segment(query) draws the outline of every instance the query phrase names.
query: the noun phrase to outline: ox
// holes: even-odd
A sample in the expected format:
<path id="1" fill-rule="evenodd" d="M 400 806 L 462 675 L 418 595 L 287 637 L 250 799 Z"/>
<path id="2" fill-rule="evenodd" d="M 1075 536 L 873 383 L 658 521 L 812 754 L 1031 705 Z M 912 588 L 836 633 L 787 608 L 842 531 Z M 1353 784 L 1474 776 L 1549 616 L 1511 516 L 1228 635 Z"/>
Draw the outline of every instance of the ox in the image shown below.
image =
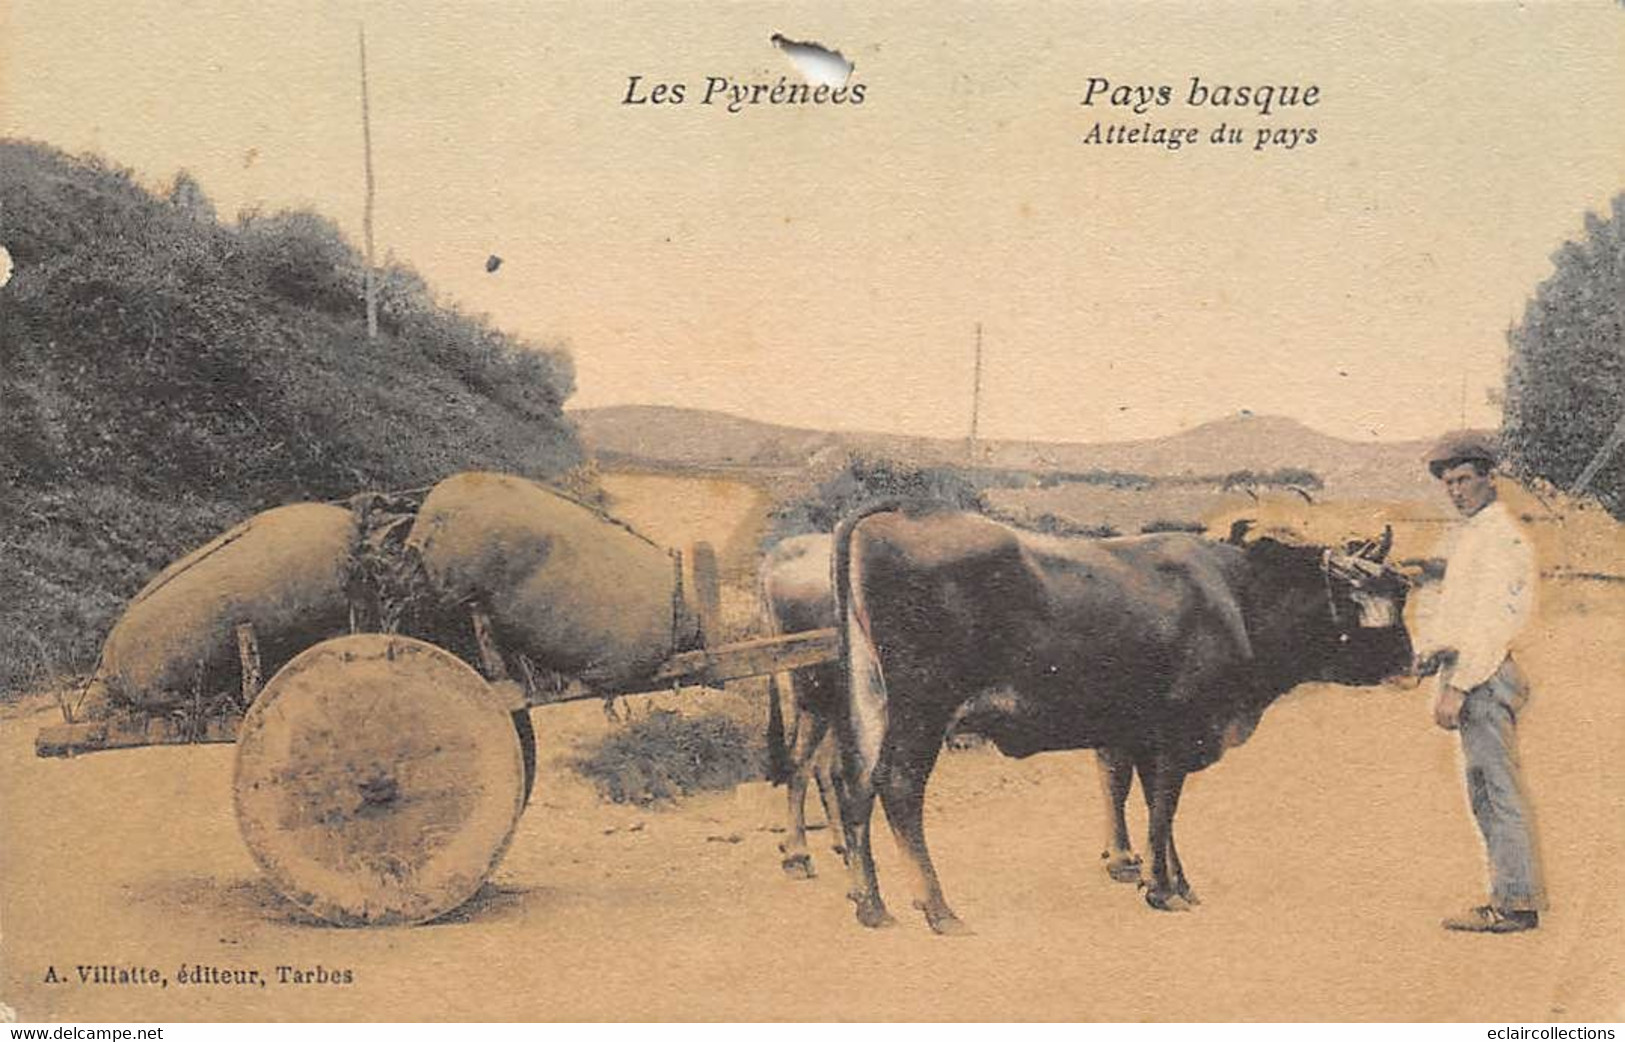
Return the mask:
<path id="1" fill-rule="evenodd" d="M 771 675 L 768 747 L 772 782 L 786 785 L 788 798 L 787 839 L 780 845 L 783 871 L 793 878 L 812 878 L 815 873 L 806 841 L 805 801 L 810 778 L 815 778 L 828 824 L 837 837 L 841 832 L 832 744 L 825 740 L 845 689 L 842 664 L 831 662 Z M 835 627 L 835 601 L 831 586 L 832 537 L 824 533 L 788 537 L 775 545 L 764 560 L 760 574 L 760 601 L 770 632 L 775 635 Z"/>
<path id="2" fill-rule="evenodd" d="M 787 786 L 786 840 L 780 844 L 781 868 L 793 879 L 810 879 L 816 875 L 807 841 L 806 799 L 810 782 L 815 781 L 828 825 L 838 837 L 842 832 L 837 791 L 841 776 L 834 768 L 834 743 L 826 741 L 846 688 L 843 665 L 828 663 L 774 674 L 770 677 L 768 750 L 770 781 Z M 776 635 L 836 627 L 836 605 L 831 579 L 833 540 L 827 533 L 791 536 L 774 545 L 762 562 L 759 580 L 759 599 L 769 632 Z M 1099 749 L 1097 761 L 1111 825 L 1106 849 L 1100 854 L 1109 877 L 1122 883 L 1139 880 L 1141 860 L 1132 850 L 1123 810 L 1135 770 L 1132 758 L 1117 750 Z M 844 857 L 846 849 L 838 839 L 834 851 Z"/>
<path id="3" fill-rule="evenodd" d="M 835 580 L 849 686 L 836 729 L 845 781 L 843 816 L 858 920 L 869 927 L 891 921 L 878 890 L 870 844 L 870 818 L 877 791 L 911 876 L 917 905 L 938 934 L 964 928 L 943 895 L 923 834 L 923 793 L 949 727 L 985 734 L 1007 756 L 1086 748 L 1116 750 L 1109 775 L 1127 791 L 1127 765 L 1138 771 L 1148 804 L 1150 869 L 1145 898 L 1155 909 L 1183 909 L 1195 901 L 1175 848 L 1172 825 L 1184 779 L 1249 737 L 1265 709 L 1279 696 L 1307 680 L 1369 686 L 1406 671 L 1412 654 L 1401 616 L 1407 584 L 1382 563 L 1389 537 L 1353 552 L 1299 546 L 1268 537 L 1220 544 L 1181 532 L 1101 541 L 1022 532 L 978 515 L 882 506 L 848 519 L 836 533 Z"/>

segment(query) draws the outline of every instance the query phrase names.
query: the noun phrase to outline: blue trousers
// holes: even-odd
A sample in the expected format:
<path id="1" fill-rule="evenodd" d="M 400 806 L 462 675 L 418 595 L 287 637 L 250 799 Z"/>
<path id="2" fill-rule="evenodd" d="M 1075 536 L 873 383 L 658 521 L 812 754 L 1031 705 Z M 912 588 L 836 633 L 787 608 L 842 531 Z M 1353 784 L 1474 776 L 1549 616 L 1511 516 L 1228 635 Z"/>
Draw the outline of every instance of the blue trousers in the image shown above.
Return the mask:
<path id="1" fill-rule="evenodd" d="M 1516 718 L 1529 696 L 1526 681 L 1510 656 L 1490 679 L 1469 691 L 1462 708 L 1459 729 L 1466 766 L 1466 782 L 1471 808 L 1485 843 L 1489 863 L 1492 905 L 1503 910 L 1542 910 L 1546 905 L 1530 815 L 1520 775 L 1516 736 Z"/>

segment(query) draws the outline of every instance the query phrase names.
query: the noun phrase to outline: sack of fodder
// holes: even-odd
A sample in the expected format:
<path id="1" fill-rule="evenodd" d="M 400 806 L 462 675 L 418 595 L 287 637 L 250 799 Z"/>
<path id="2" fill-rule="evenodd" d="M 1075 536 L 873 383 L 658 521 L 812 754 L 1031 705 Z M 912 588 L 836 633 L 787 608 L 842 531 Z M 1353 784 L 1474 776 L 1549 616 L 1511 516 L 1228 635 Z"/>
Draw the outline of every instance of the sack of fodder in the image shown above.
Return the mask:
<path id="1" fill-rule="evenodd" d="M 683 604 L 674 559 L 668 551 L 594 510 L 534 482 L 512 476 L 479 472 L 458 474 L 436 485 L 423 503 L 407 543 L 416 550 L 428 580 L 443 602 L 474 604 L 489 613 L 498 640 L 505 650 L 526 654 L 535 665 L 606 690 L 636 690 L 672 652 L 697 642 L 697 621 Z"/>
<path id="2" fill-rule="evenodd" d="M 154 709 L 239 688 L 241 672 L 235 628 L 244 623 L 252 624 L 258 642 L 264 679 L 311 643 L 348 631 L 347 573 L 357 535 L 357 520 L 348 508 L 321 504 L 298 504 L 273 509 L 254 516 L 167 567 L 135 596 L 105 641 L 97 678 L 103 689 L 97 699 Z"/>

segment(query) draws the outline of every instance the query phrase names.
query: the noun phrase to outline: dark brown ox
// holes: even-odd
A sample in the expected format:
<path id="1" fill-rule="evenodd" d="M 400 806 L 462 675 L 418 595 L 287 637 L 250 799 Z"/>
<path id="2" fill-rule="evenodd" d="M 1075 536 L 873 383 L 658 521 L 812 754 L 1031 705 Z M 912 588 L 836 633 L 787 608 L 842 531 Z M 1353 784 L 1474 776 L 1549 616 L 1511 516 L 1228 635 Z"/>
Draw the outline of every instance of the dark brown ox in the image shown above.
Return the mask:
<path id="1" fill-rule="evenodd" d="M 786 840 L 780 844 L 782 870 L 793 879 L 814 879 L 816 872 L 807 839 L 806 801 L 810 784 L 815 783 L 829 828 L 836 835 L 834 852 L 845 857 L 837 792 L 841 774 L 835 769 L 834 743 L 829 740 L 832 720 L 839 714 L 846 685 L 843 664 L 831 662 L 771 675 L 768 742 L 770 780 L 787 788 Z M 759 581 L 760 603 L 770 633 L 777 635 L 836 627 L 836 606 L 832 582 L 833 537 L 818 533 L 789 537 L 774 545 L 762 562 Z M 1139 880 L 1141 860 L 1132 851 L 1123 809 L 1133 779 L 1134 760 L 1122 751 L 1097 749 L 1097 760 L 1110 823 L 1106 849 L 1100 855 L 1110 878 L 1123 883 Z"/>
<path id="2" fill-rule="evenodd" d="M 1380 563 L 1388 542 L 1364 544 L 1360 553 L 1293 545 L 1268 537 L 1233 546 L 1178 532 L 1103 541 L 1025 533 L 975 514 L 879 509 L 847 521 L 836 534 L 836 586 L 850 688 L 837 724 L 845 784 L 843 815 L 858 919 L 871 927 L 891 921 L 880 897 L 870 847 L 870 818 L 877 791 L 910 872 L 916 905 L 939 934 L 963 928 L 943 894 L 927 848 L 921 817 L 927 781 L 949 726 L 985 734 L 1008 756 L 1084 748 L 1117 750 L 1140 774 L 1149 809 L 1150 876 L 1145 897 L 1155 909 L 1183 909 L 1195 900 L 1174 847 L 1172 824 L 1184 780 L 1248 737 L 1265 709 L 1282 694 L 1309 680 L 1369 686 L 1406 670 L 1412 651 L 1402 620 L 1405 581 Z"/>

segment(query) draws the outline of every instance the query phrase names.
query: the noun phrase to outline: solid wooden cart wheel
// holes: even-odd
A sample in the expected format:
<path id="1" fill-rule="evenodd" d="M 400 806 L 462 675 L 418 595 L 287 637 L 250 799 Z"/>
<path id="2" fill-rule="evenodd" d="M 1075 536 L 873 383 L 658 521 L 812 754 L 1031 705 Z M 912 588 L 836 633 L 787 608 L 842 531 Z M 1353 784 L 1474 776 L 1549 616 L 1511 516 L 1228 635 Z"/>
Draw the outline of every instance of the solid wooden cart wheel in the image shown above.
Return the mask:
<path id="1" fill-rule="evenodd" d="M 513 834 L 524 800 L 525 771 L 514 719 L 476 671 L 452 654 L 426 642 L 396 635 L 358 634 L 320 643 L 291 660 L 267 683 L 244 720 L 238 742 L 234 798 L 240 831 L 254 859 L 281 893 L 305 909 L 340 926 L 423 923 L 457 907 L 473 895 L 499 862 Z"/>

